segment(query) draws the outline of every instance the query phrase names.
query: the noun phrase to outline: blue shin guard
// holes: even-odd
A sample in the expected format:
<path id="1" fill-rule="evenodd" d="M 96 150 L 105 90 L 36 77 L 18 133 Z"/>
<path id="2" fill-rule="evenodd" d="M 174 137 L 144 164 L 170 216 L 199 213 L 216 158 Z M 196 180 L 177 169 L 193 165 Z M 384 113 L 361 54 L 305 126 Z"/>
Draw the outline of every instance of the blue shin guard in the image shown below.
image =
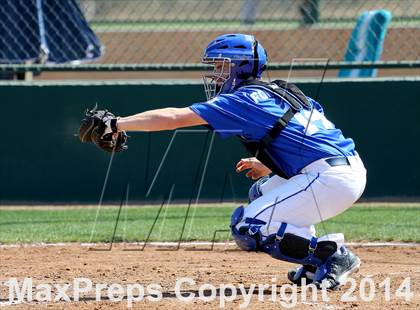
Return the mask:
<path id="1" fill-rule="evenodd" d="M 293 263 L 305 265 L 310 265 L 323 268 L 325 261 L 338 250 L 336 241 L 319 241 L 314 237 L 308 239 L 295 234 L 286 232 L 287 223 L 282 223 L 276 234 L 270 235 L 263 240 L 260 230 L 261 227 L 266 224 L 264 221 L 252 218 L 246 218 L 243 226 L 237 228 L 236 225 L 242 221 L 244 213 L 244 209 L 242 205 L 234 211 L 231 218 L 231 232 L 234 239 L 237 244 L 242 250 L 251 251 L 262 251 L 272 256 L 273 258 Z M 317 278 L 322 276 L 325 272 L 319 270 Z"/>

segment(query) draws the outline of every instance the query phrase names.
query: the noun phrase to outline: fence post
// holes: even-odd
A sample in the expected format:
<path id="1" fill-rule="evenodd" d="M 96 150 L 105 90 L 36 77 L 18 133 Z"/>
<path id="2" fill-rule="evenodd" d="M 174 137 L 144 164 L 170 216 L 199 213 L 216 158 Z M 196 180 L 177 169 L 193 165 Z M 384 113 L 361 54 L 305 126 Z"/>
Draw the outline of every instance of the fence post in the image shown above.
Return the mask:
<path id="1" fill-rule="evenodd" d="M 301 15 L 302 19 L 301 22 L 304 26 L 308 26 L 319 22 L 319 0 L 303 0 L 299 8 Z"/>
<path id="2" fill-rule="evenodd" d="M 242 24 L 254 24 L 256 19 L 256 15 L 258 3 L 258 0 L 245 0 L 243 6 L 241 20 Z"/>

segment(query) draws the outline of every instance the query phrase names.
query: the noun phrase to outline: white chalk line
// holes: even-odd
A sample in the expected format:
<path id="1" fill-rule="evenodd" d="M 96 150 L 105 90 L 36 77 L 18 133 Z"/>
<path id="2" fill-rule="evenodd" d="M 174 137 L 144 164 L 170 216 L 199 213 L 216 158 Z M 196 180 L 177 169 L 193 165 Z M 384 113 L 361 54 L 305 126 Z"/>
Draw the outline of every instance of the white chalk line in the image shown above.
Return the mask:
<path id="1" fill-rule="evenodd" d="M 203 246 L 228 247 L 234 247 L 236 246 L 235 242 L 220 242 L 198 241 L 193 242 L 148 242 L 147 245 L 149 247 L 177 247 L 179 243 L 181 248 L 199 246 Z M 110 245 L 110 243 L 44 243 L 40 243 L 6 244 L 0 244 L 0 248 L 28 248 L 51 247 L 62 247 L 79 246 L 83 247 L 106 246 Z M 401 242 L 349 242 L 345 244 L 349 246 L 366 247 L 419 247 L 420 243 L 408 242 L 407 243 Z M 122 243 L 118 242 L 113 244 L 120 247 L 127 246 L 143 246 L 145 242 L 136 242 Z"/>

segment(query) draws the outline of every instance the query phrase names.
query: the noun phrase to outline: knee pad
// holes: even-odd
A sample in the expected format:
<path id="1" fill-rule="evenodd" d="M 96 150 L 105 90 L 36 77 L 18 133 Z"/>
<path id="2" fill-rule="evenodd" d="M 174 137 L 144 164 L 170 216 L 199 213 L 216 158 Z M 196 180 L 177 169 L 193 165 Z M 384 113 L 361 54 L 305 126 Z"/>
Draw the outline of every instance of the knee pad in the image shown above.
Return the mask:
<path id="1" fill-rule="evenodd" d="M 249 224 L 237 228 L 236 225 L 241 222 L 243 217 L 245 207 L 241 206 L 235 209 L 231 217 L 231 222 L 230 226 L 232 235 L 236 243 L 240 249 L 247 251 L 258 251 L 261 240 L 260 226 L 266 223 L 259 220 L 253 220 L 251 224 L 247 219 L 244 223 Z"/>
<path id="2" fill-rule="evenodd" d="M 268 181 L 269 177 L 270 176 L 266 176 L 261 178 L 260 179 L 253 183 L 254 184 L 250 187 L 248 195 L 249 195 L 249 202 L 251 202 L 258 198 L 262 196 L 261 185 Z"/>
<path id="3" fill-rule="evenodd" d="M 327 238 L 329 240 L 319 240 L 315 237 L 311 236 L 307 238 L 293 234 L 293 225 L 282 223 L 277 233 L 269 236 L 261 247 L 263 251 L 271 255 L 273 258 L 294 263 L 305 265 L 321 266 L 327 259 L 337 251 L 337 242 L 334 241 Z M 290 227 L 289 231 L 286 230 Z"/>

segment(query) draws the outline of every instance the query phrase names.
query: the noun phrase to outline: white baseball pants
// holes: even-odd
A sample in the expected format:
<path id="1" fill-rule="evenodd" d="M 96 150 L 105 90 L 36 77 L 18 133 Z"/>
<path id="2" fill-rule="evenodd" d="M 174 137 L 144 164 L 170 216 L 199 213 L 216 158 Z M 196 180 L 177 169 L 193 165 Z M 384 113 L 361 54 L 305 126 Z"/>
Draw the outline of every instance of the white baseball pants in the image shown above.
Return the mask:
<path id="1" fill-rule="evenodd" d="M 366 183 L 366 170 L 359 155 L 347 157 L 351 165 L 331 166 L 323 159 L 315 161 L 304 168 L 301 173 L 287 180 L 275 175 L 261 186 L 262 196 L 251 202 L 244 210 L 243 222 L 246 218 L 254 218 L 264 220 L 267 224 L 262 227 L 260 231 L 264 237 L 277 232 L 283 221 L 296 229 L 292 232 L 303 237 L 315 236 L 314 225 L 342 213 L 356 202 L 363 193 Z M 236 226 L 240 227 L 243 221 Z"/>

